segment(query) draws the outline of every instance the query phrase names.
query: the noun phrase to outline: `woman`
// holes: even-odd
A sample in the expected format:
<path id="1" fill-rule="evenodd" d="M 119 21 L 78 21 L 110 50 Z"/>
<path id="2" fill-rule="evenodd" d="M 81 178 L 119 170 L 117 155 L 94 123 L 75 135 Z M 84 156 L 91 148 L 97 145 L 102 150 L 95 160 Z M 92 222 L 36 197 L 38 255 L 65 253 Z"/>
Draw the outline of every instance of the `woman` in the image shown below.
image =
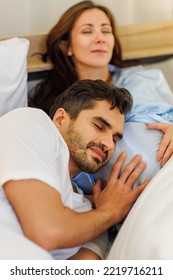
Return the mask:
<path id="1" fill-rule="evenodd" d="M 91 1 L 81 1 L 67 10 L 61 17 L 57 23 L 50 31 L 47 37 L 47 52 L 43 56 L 43 60 L 46 61 L 50 59 L 53 65 L 52 71 L 48 73 L 48 77 L 40 83 L 35 90 L 34 97 L 30 101 L 30 105 L 32 105 L 41 108 L 47 112 L 49 112 L 49 108 L 56 96 L 66 89 L 70 85 L 77 80 L 80 79 L 80 73 L 78 69 L 76 69 L 76 65 L 74 60 L 76 56 L 71 51 L 71 46 L 73 43 L 73 37 L 72 33 L 76 22 L 82 14 L 86 11 L 91 12 L 97 8 L 97 11 L 102 14 L 110 26 L 108 31 L 103 29 L 103 34 L 108 35 L 104 37 L 111 37 L 111 48 L 109 54 L 109 56 L 105 62 L 106 69 L 106 73 L 103 74 L 105 80 L 110 79 L 110 73 L 108 67 L 108 63 L 111 63 L 122 68 L 125 64 L 122 60 L 121 48 L 119 40 L 115 29 L 115 25 L 113 17 L 111 13 L 107 8 L 100 5 L 96 5 Z M 84 33 L 86 34 L 86 45 L 89 38 L 86 33 L 84 29 Z M 101 78 L 98 72 L 98 76 L 95 78 Z M 88 23 L 88 19 L 86 22 Z M 84 53 L 82 56 L 84 57 Z M 87 68 L 87 62 L 86 65 Z"/>
<path id="2" fill-rule="evenodd" d="M 38 84 L 29 102 L 30 106 L 41 108 L 49 114 L 49 108 L 56 98 L 61 92 L 75 81 L 79 79 L 101 79 L 117 86 L 127 88 L 133 96 L 134 104 L 131 112 L 126 115 L 126 121 L 123 140 L 118 143 L 112 161 L 116 160 L 117 154 L 123 150 L 128 151 L 129 159 L 136 153 L 142 153 L 144 159 L 148 162 L 148 166 L 141 179 L 142 180 L 146 177 L 152 177 L 167 161 L 172 156 L 173 150 L 173 95 L 161 71 L 157 69 L 147 69 L 142 66 L 128 67 L 133 65 L 122 62 L 121 48 L 115 27 L 114 18 L 110 11 L 102 5 L 98 5 L 91 1 L 82 1 L 68 9 L 62 16 L 54 27 L 50 31 L 47 38 L 47 53 L 42 56 L 44 60 L 50 59 L 53 65 L 53 69 L 42 82 Z M 111 160 L 95 177 L 85 174 L 76 179 L 78 183 L 86 192 L 90 192 L 94 180 L 101 176 L 103 180 L 107 180 L 112 164 Z"/>

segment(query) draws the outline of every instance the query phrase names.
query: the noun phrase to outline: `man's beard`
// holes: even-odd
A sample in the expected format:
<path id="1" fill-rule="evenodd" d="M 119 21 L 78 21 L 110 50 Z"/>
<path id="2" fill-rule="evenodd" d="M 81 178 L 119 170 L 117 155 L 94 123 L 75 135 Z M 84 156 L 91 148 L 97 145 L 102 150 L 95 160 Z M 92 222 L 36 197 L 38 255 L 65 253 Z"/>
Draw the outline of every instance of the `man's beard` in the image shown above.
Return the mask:
<path id="1" fill-rule="evenodd" d="M 97 147 L 103 151 L 102 146 L 97 144 L 93 142 L 89 142 L 87 145 L 84 140 L 84 139 L 80 133 L 74 129 L 74 125 L 70 124 L 68 129 L 67 132 L 67 137 L 66 142 L 68 146 L 70 154 L 70 158 L 73 162 L 78 168 L 81 171 L 89 173 L 94 173 L 96 172 L 107 163 L 108 154 L 109 153 L 105 152 L 105 157 L 102 161 L 102 162 L 97 158 L 93 156 L 93 157 L 88 158 L 87 155 L 87 150 L 91 147 Z"/>

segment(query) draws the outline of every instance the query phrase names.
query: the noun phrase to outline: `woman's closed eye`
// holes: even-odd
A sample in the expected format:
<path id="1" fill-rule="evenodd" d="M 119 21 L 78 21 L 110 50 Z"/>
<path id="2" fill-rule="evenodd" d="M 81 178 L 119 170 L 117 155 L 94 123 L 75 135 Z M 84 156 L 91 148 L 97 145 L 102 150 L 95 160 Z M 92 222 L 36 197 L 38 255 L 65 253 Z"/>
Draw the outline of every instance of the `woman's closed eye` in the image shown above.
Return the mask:
<path id="1" fill-rule="evenodd" d="M 105 34 L 111 34 L 112 32 L 112 30 L 110 29 L 102 29 L 102 33 Z"/>
<path id="2" fill-rule="evenodd" d="M 92 29 L 85 29 L 80 32 L 83 34 L 88 34 L 92 33 Z"/>

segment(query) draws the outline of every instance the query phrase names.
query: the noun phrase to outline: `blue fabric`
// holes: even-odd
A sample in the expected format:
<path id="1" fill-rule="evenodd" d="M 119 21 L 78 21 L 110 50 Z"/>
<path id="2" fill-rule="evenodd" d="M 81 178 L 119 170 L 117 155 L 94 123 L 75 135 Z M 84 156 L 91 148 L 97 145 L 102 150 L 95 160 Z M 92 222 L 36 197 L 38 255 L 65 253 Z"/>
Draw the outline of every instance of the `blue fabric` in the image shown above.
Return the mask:
<path id="1" fill-rule="evenodd" d="M 92 187 L 95 182 L 96 178 L 95 179 L 93 174 L 91 174 L 83 172 L 80 173 L 72 180 L 79 186 L 77 187 L 81 188 L 83 190 L 84 194 L 91 194 L 92 192 Z"/>
<path id="2" fill-rule="evenodd" d="M 104 184 L 107 180 L 111 171 L 111 168 L 117 157 L 121 151 L 128 151 L 128 156 L 126 163 L 137 153 L 140 153 L 147 162 L 147 167 L 134 186 L 135 187 L 141 183 L 145 179 L 149 177 L 152 178 L 160 168 L 160 164 L 156 159 L 157 152 L 162 138 L 162 133 L 159 131 L 149 130 L 145 127 L 145 123 L 162 122 L 173 123 L 173 94 L 161 70 L 157 69 L 152 69 L 141 66 L 127 68 L 125 69 L 116 68 L 115 66 L 110 65 L 110 70 L 113 74 L 113 83 L 117 86 L 127 88 L 131 93 L 133 97 L 133 108 L 126 116 L 124 134 L 123 139 L 118 144 L 113 156 L 108 164 L 102 169 L 94 175 L 84 173 L 80 173 L 74 180 L 84 191 L 86 193 L 91 193 L 92 191 L 93 182 L 100 177 L 103 180 Z"/>
<path id="3" fill-rule="evenodd" d="M 137 187 L 140 184 L 147 178 L 151 178 L 158 172 L 161 167 L 160 162 L 157 161 L 156 156 L 162 137 L 162 132 L 156 130 L 150 131 L 152 130 L 147 129 L 144 123 L 130 122 L 125 123 L 123 139 L 118 142 L 114 153 L 112 157 L 108 163 L 99 171 L 96 174 L 92 175 L 95 181 L 99 178 L 102 179 L 104 186 L 107 181 L 110 175 L 112 167 L 118 156 L 122 151 L 128 151 L 128 157 L 125 162 L 125 165 L 130 161 L 135 154 L 142 154 L 143 158 L 147 163 L 147 167 L 141 175 L 133 186 L 133 188 Z M 91 187 L 90 190 L 91 193 Z"/>
<path id="4" fill-rule="evenodd" d="M 151 69 L 140 66 L 128 68 L 123 70 L 115 67 L 111 66 L 112 71 L 114 67 L 113 83 L 117 86 L 127 88 L 131 93 L 133 97 L 133 107 L 131 111 L 126 115 L 126 122 L 141 122 L 145 123 L 158 122 L 173 122 L 173 94 L 161 70 L 157 69 Z"/>

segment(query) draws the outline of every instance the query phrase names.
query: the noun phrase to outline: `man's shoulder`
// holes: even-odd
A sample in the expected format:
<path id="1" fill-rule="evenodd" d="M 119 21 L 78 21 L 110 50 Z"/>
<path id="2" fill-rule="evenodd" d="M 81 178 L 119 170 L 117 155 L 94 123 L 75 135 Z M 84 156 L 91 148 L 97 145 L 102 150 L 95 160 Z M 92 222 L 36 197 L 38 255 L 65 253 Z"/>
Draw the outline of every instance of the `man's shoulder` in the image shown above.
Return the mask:
<path id="1" fill-rule="evenodd" d="M 34 108 L 26 107 L 21 107 L 8 112 L 0 118 L 0 124 L 7 124 L 11 122 L 11 124 L 19 123 L 18 124 L 18 125 L 22 123 L 24 124 L 28 124 L 32 122 L 38 122 L 36 121 L 43 123 L 52 123 L 52 121 L 49 117 L 43 110 Z"/>
<path id="2" fill-rule="evenodd" d="M 24 134 L 28 135 L 32 134 L 34 138 L 35 136 L 41 134 L 46 135 L 47 133 L 50 137 L 50 135 L 53 131 L 57 132 L 55 126 L 52 121 L 47 114 L 43 111 L 39 109 L 24 107 L 25 108 L 21 108 L 15 109 L 9 112 L 0 118 L 0 129 L 2 129 L 4 134 L 9 133 L 13 135 L 17 135 L 21 137 L 24 137 L 23 133 Z"/>
<path id="3" fill-rule="evenodd" d="M 15 115 L 16 119 L 18 117 L 26 116 L 30 116 L 32 119 L 33 115 L 35 117 L 40 115 L 46 118 L 50 118 L 48 116 L 43 110 L 35 108 L 27 107 L 20 107 L 22 108 L 17 108 L 12 110 L 5 114 L 0 118 L 0 121 L 4 119 L 9 119 L 14 117 Z"/>

